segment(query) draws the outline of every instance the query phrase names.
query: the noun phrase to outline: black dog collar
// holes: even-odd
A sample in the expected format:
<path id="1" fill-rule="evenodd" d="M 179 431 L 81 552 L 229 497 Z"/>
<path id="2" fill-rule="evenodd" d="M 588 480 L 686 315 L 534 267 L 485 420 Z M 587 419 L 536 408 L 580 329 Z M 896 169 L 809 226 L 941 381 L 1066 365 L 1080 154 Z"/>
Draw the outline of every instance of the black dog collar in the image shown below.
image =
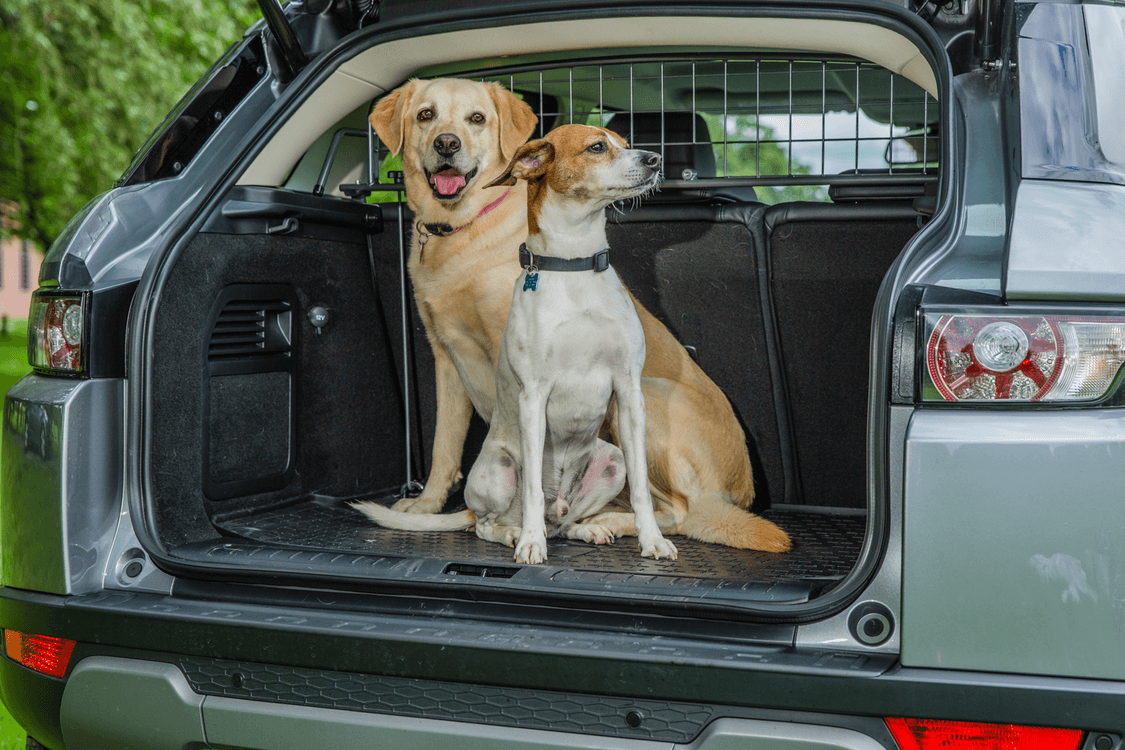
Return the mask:
<path id="1" fill-rule="evenodd" d="M 533 255 L 526 247 L 525 243 L 519 247 L 520 265 L 526 269 L 537 271 L 591 271 L 600 272 L 604 271 L 609 267 L 608 256 L 609 248 L 604 249 L 588 257 L 573 259 L 564 259 L 551 256 Z"/>

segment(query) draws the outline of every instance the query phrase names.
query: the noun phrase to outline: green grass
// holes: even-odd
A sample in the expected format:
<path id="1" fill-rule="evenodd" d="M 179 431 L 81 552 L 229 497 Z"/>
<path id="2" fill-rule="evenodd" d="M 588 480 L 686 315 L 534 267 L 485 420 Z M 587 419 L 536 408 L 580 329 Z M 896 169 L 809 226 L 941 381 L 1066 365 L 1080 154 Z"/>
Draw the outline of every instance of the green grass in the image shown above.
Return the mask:
<path id="1" fill-rule="evenodd" d="M 13 332 L 5 338 L 0 338 L 0 393 L 5 393 L 22 377 L 29 371 L 26 350 L 26 321 L 9 321 L 9 330 Z M 24 750 L 26 734 L 0 703 L 0 750 Z"/>
<path id="2" fill-rule="evenodd" d="M 24 750 L 26 745 L 26 733 L 10 716 L 4 708 L 0 705 L 0 750 Z"/>
<path id="3" fill-rule="evenodd" d="M 27 349 L 26 320 L 14 320 L 9 322 L 9 335 L 5 338 L 0 338 L 0 393 L 4 393 L 30 370 L 27 360 Z"/>

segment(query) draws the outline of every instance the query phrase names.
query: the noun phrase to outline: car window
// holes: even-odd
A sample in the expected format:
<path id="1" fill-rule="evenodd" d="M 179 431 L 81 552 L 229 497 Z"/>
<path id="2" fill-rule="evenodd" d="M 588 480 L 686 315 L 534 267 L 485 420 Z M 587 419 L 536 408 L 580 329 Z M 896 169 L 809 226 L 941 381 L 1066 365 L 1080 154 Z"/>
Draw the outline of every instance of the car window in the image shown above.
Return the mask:
<path id="1" fill-rule="evenodd" d="M 715 185 L 752 186 L 757 199 L 768 203 L 798 200 L 829 201 L 828 185 L 848 180 L 902 181 L 916 184 L 937 178 L 939 149 L 937 101 L 918 85 L 875 64 L 851 58 L 813 58 L 802 55 L 767 57 L 723 57 L 689 55 L 673 58 L 638 58 L 506 68 L 484 72 L 468 70 L 458 75 L 477 80 L 499 82 L 529 104 L 539 117 L 539 135 L 567 122 L 602 126 L 623 134 L 633 146 L 661 152 L 665 165 L 665 189 Z M 325 194 L 342 195 L 340 184 L 367 178 L 367 105 L 337 122 L 308 150 L 284 185 L 313 193 L 329 159 Z M 381 182 L 389 188 L 371 197 L 377 203 L 397 199 L 386 173 L 401 168 L 399 157 L 391 157 L 376 136 L 371 139 Z M 334 137 L 339 141 L 334 154 L 328 154 Z"/>

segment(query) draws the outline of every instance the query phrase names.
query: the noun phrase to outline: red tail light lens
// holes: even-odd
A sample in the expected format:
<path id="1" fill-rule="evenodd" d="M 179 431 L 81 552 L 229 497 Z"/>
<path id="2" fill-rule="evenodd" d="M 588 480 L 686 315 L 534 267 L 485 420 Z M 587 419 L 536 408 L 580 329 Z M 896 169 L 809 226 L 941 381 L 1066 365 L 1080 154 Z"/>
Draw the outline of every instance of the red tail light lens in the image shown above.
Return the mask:
<path id="1" fill-rule="evenodd" d="M 82 294 L 63 295 L 53 292 L 41 292 L 33 294 L 29 317 L 28 340 L 28 359 L 31 366 L 38 371 L 54 374 L 82 374 L 85 369 L 85 306 Z"/>
<path id="2" fill-rule="evenodd" d="M 1083 732 L 1079 730 L 967 722 L 898 718 L 885 718 L 886 723 L 901 750 L 1077 750 L 1083 738 Z"/>
<path id="3" fill-rule="evenodd" d="M 925 315 L 927 329 L 926 366 L 923 399 L 953 402 L 1068 402 L 1099 399 L 1108 392 L 1125 360 L 1125 319 L 1035 315 L 996 316 L 977 314 L 930 314 Z"/>
<path id="4" fill-rule="evenodd" d="M 12 630 L 4 630 L 7 657 L 32 670 L 54 677 L 61 678 L 65 673 L 76 642 L 64 639 L 46 636 L 28 634 Z"/>

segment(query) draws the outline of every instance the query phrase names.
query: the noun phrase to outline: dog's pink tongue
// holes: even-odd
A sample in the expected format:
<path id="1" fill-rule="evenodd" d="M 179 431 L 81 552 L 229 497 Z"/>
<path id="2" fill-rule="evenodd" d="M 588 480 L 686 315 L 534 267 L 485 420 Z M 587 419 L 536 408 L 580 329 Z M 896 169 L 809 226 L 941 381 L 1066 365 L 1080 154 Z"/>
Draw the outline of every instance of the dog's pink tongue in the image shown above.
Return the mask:
<path id="1" fill-rule="evenodd" d="M 453 195 L 466 184 L 465 175 L 446 173 L 433 174 L 432 179 L 440 195 Z"/>

